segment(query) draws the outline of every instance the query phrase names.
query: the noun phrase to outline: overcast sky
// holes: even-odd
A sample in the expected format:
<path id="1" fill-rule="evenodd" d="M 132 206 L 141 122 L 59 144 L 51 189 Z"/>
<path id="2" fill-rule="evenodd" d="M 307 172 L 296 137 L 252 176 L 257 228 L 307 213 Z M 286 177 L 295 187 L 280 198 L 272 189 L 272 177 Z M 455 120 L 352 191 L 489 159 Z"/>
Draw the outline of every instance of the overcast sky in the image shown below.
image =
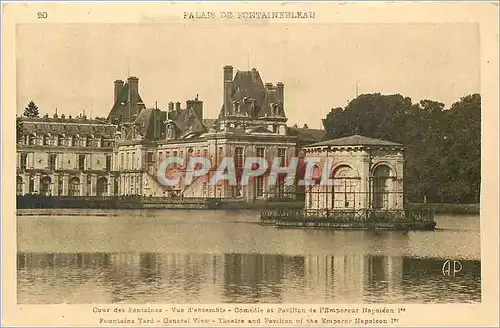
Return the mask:
<path id="1" fill-rule="evenodd" d="M 473 24 L 397 24 L 320 25 L 308 24 L 269 24 L 259 23 L 244 25 L 211 22 L 207 24 L 76 24 L 45 24 L 17 25 L 17 113 L 21 114 L 30 100 L 36 101 L 42 115 L 46 113 L 52 115 L 57 107 L 59 113 L 77 115 L 84 110 L 93 116 L 106 116 L 113 103 L 113 80 L 127 78 L 128 73 L 139 78 L 140 92 L 146 106 L 152 107 L 157 100 L 159 108 L 165 108 L 169 101 L 185 101 L 198 95 L 204 102 L 204 117 L 216 117 L 222 103 L 222 67 L 229 64 L 240 70 L 257 68 L 265 82 L 285 82 L 285 108 L 290 123 L 319 128 L 321 120 L 331 108 L 346 105 L 355 95 L 356 79 L 360 93 L 400 94 L 411 97 L 414 102 L 424 99 L 438 100 L 449 106 L 463 96 L 480 91 L 480 57 L 479 30 Z"/>

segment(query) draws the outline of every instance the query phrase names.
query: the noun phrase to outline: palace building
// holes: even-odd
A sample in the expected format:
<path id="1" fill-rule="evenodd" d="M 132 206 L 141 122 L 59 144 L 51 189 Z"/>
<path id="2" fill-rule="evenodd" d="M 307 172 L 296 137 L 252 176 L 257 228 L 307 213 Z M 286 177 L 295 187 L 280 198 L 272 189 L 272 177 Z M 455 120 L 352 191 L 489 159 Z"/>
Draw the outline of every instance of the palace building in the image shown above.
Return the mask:
<path id="1" fill-rule="evenodd" d="M 248 200 L 282 197 L 293 194 L 293 186 L 285 186 L 283 179 L 278 179 L 277 185 L 267 186 L 266 173 L 245 186 L 228 184 L 226 180 L 210 186 L 207 177 L 201 177 L 188 185 L 184 185 L 182 178 L 178 185 L 164 186 L 158 182 L 157 171 L 162 160 L 169 156 L 179 156 L 187 159 L 191 156 L 202 156 L 211 160 L 212 166 L 210 176 L 224 157 L 234 157 L 238 178 L 240 177 L 246 156 L 264 157 L 270 162 L 276 157 L 280 157 L 284 167 L 291 157 L 296 157 L 303 144 L 321 141 L 325 133 L 321 130 L 294 127 L 288 127 L 284 97 L 284 86 L 282 82 L 264 83 L 257 69 L 246 71 L 234 71 L 232 66 L 224 66 L 222 74 L 223 97 L 218 118 L 212 119 L 204 118 L 203 103 L 198 96 L 182 105 L 178 102 L 169 104 L 166 110 L 146 107 L 139 93 L 139 78 L 129 77 L 126 81 L 118 80 L 114 81 L 114 102 L 106 120 L 90 120 L 83 116 L 73 118 L 67 117 L 20 118 L 22 136 L 17 148 L 18 164 L 18 195 L 39 194 L 55 196 L 127 196 L 134 195 L 152 197 L 202 197 L 241 198 Z"/>
<path id="2" fill-rule="evenodd" d="M 113 151 L 116 126 L 102 121 L 88 119 L 84 116 L 74 117 L 54 114 L 53 118 L 46 115 L 40 118 L 31 118 L 23 117 L 20 121 L 21 136 L 17 143 L 17 173 L 16 182 L 18 195 L 33 194 L 39 194 L 49 196 L 106 196 L 115 194 L 115 183 L 118 176 L 113 170 Z"/>
<path id="3" fill-rule="evenodd" d="M 165 110 L 146 107 L 139 93 L 139 78 L 129 77 L 126 81 L 116 80 L 113 86 L 113 105 L 105 119 L 89 119 L 84 115 L 74 117 L 55 114 L 38 118 L 18 117 L 17 174 L 17 195 L 36 194 L 51 196 L 122 196 L 204 198 L 239 198 L 247 201 L 289 197 L 305 201 L 305 210 L 403 209 L 403 148 L 400 144 L 359 136 L 354 136 L 324 141 L 325 131 L 306 127 L 288 126 L 283 82 L 264 82 L 258 70 L 234 71 L 233 66 L 224 66 L 221 84 L 223 92 L 219 113 L 216 118 L 205 118 L 203 102 L 198 95 L 184 104 L 171 102 Z M 314 174 L 316 180 L 322 175 L 321 169 L 329 160 L 332 168 L 326 173 L 336 181 L 333 185 L 285 185 L 283 176 L 279 176 L 277 184 L 267 185 L 269 171 L 245 184 L 240 183 L 244 162 L 247 157 L 261 157 L 272 163 L 275 158 L 281 158 L 281 166 L 288 166 L 292 157 L 321 157 Z M 191 156 L 208 158 L 212 166 L 207 176 L 197 178 L 187 185 L 182 178 L 176 185 L 161 185 L 157 173 L 163 160 L 171 156 L 183 158 L 187 162 Z M 237 182 L 236 186 L 223 180 L 214 185 L 209 180 L 223 158 L 234 158 Z"/>
<path id="4" fill-rule="evenodd" d="M 320 158 L 320 162 L 316 166 L 312 175 L 318 181 L 323 178 L 325 165 L 329 166 L 328 171 L 334 183 L 330 185 L 318 183 L 307 187 L 305 195 L 305 209 L 311 212 L 319 210 L 363 210 L 367 209 L 384 210 L 402 210 L 404 204 L 403 193 L 403 170 L 404 166 L 403 149 L 401 144 L 355 135 L 352 136 L 314 143 L 304 147 L 307 156 Z"/>

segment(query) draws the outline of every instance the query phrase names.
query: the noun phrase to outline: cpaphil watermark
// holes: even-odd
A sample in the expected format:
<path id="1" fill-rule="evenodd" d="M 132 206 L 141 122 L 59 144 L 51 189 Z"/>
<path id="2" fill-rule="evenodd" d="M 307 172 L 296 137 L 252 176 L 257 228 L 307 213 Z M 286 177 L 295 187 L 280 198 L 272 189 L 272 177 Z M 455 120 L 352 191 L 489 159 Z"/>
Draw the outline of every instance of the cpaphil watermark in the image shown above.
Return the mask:
<path id="1" fill-rule="evenodd" d="M 182 157 L 168 157 L 159 164 L 156 174 L 159 183 L 165 186 L 176 185 L 180 183 L 185 185 L 189 185 L 199 178 L 205 177 L 208 184 L 215 185 L 222 181 L 226 181 L 230 185 L 236 185 L 245 186 L 252 183 L 252 179 L 264 176 L 267 180 L 267 185 L 276 185 L 279 181 L 285 185 L 293 185 L 299 177 L 297 184 L 300 186 L 321 185 L 332 186 L 337 184 L 341 181 L 330 177 L 330 173 L 332 169 L 333 163 L 333 159 L 327 159 L 320 169 L 321 158 L 317 157 L 309 157 L 303 158 L 293 157 L 283 166 L 284 159 L 281 157 L 276 157 L 270 162 L 264 158 L 260 157 L 247 157 L 242 165 L 236 165 L 234 157 L 225 157 L 218 161 L 217 167 L 207 158 L 203 157 L 191 157 L 187 160 Z M 298 171 L 302 173 L 298 177 Z"/>

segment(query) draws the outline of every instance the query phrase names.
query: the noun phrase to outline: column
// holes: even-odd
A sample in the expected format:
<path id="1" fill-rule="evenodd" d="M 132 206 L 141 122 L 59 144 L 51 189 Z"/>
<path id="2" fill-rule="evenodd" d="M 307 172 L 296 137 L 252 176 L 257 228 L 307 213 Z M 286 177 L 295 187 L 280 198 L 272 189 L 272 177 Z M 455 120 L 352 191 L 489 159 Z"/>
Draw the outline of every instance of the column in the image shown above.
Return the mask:
<path id="1" fill-rule="evenodd" d="M 68 196 L 69 192 L 69 176 L 68 174 L 64 174 L 63 176 L 62 183 L 62 194 L 59 196 Z"/>
<path id="2" fill-rule="evenodd" d="M 59 196 L 58 192 L 59 184 L 59 174 L 53 174 L 52 179 L 52 193 L 51 191 L 52 196 Z"/>
<path id="3" fill-rule="evenodd" d="M 356 198 L 356 207 L 362 209 L 368 209 L 371 202 L 370 197 L 372 197 L 370 190 L 370 159 L 367 155 L 363 155 L 363 156 L 360 160 L 360 165 L 359 169 L 360 177 L 360 191 L 359 198 L 359 202 Z M 361 203 L 361 205 L 357 204 Z"/>
<path id="4" fill-rule="evenodd" d="M 22 194 L 24 195 L 29 193 L 29 183 L 30 175 L 24 173 L 20 175 L 22 177 L 23 181 L 22 190 Z"/>
<path id="5" fill-rule="evenodd" d="M 113 175 L 109 174 L 108 177 L 108 195 L 106 196 L 115 196 L 117 191 L 115 189 L 115 177 Z"/>
<path id="6" fill-rule="evenodd" d="M 80 176 L 80 196 L 85 196 L 88 194 L 86 193 L 87 191 L 88 186 L 87 181 L 87 174 L 83 173 L 81 173 Z"/>
<path id="7" fill-rule="evenodd" d="M 90 196 L 96 196 L 97 194 L 97 176 L 96 174 L 92 174 L 91 177 L 90 194 Z"/>
<path id="8" fill-rule="evenodd" d="M 34 192 L 39 194 L 40 192 L 40 173 L 36 173 L 34 176 Z"/>
<path id="9" fill-rule="evenodd" d="M 398 181 L 394 181 L 396 191 L 399 193 L 395 195 L 395 200 L 394 205 L 396 209 L 404 209 L 404 171 L 403 173 L 404 167 L 404 161 L 402 158 L 401 160 L 397 160 L 396 166 L 397 176 Z"/>

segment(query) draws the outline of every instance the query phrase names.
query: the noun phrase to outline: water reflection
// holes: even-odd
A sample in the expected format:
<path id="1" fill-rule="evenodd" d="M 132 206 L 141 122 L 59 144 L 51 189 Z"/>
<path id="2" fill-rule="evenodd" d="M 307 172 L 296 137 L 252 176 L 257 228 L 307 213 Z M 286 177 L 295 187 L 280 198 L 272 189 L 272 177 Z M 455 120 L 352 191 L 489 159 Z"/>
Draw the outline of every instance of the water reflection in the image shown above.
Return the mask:
<path id="1" fill-rule="evenodd" d="M 445 277 L 441 272 L 444 259 L 424 259 L 396 256 L 352 255 L 310 255 L 296 256 L 265 254 L 190 254 L 145 252 L 138 253 L 54 253 L 19 252 L 17 258 L 18 280 L 18 303 L 25 303 L 112 303 L 116 302 L 135 303 L 217 303 L 225 302 L 238 303 L 354 303 L 379 302 L 383 303 L 426 302 L 481 302 L 480 261 L 462 260 L 463 270 L 454 277 Z"/>

